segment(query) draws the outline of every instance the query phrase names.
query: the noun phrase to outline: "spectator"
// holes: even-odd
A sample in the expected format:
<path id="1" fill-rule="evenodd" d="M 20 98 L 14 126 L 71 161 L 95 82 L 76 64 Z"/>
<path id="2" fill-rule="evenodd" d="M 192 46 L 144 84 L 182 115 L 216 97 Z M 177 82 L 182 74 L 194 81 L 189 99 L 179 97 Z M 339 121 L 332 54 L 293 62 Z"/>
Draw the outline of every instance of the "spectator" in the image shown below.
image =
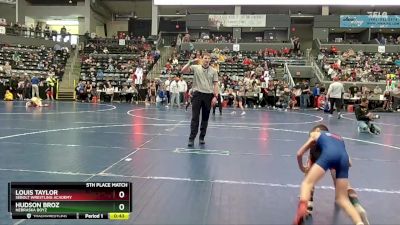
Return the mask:
<path id="1" fill-rule="evenodd" d="M 300 87 L 301 88 L 300 103 L 300 108 L 304 110 L 305 109 L 308 107 L 309 100 L 309 96 L 310 90 L 308 83 L 305 79 Z"/>
<path id="2" fill-rule="evenodd" d="M 182 76 L 181 76 L 178 82 L 179 95 L 179 99 L 180 103 L 186 104 L 185 99 L 185 93 L 187 92 L 188 88 L 187 84 L 185 80 L 184 81 Z"/>
<path id="3" fill-rule="evenodd" d="M 3 68 L 4 72 L 6 75 L 7 76 L 11 76 L 11 66 L 9 62 L 6 62 L 6 63 Z"/>
<path id="4" fill-rule="evenodd" d="M 142 66 L 141 67 L 140 63 L 136 69 L 135 74 L 136 79 L 135 77 L 135 84 L 137 85 L 141 85 L 143 81 L 143 76 L 144 74 Z"/>
<path id="5" fill-rule="evenodd" d="M 44 35 L 46 39 L 49 39 L 50 37 L 50 29 L 48 24 L 46 24 L 44 31 Z"/>
<path id="6" fill-rule="evenodd" d="M 343 102 L 342 96 L 344 92 L 344 88 L 343 84 L 339 82 L 339 78 L 335 76 L 334 81 L 332 84 L 331 83 L 328 89 L 327 95 L 330 102 L 330 114 L 333 114 L 334 108 L 335 105 L 336 107 L 337 112 L 338 110 L 338 119 L 342 118 L 341 117 L 341 116 L 342 100 Z"/>
<path id="7" fill-rule="evenodd" d="M 105 102 L 113 102 L 114 90 L 114 89 L 109 81 L 108 81 L 106 85 L 105 92 Z"/>
<path id="8" fill-rule="evenodd" d="M 20 62 L 21 58 L 20 53 L 16 51 L 15 51 L 12 57 L 12 59 L 15 65 L 16 65 Z"/>
<path id="9" fill-rule="evenodd" d="M 359 89 L 356 85 L 356 83 L 353 83 L 353 86 L 351 86 L 350 85 L 349 90 L 352 98 L 353 97 L 357 94 L 356 93 L 360 92 L 359 91 Z"/>
<path id="10" fill-rule="evenodd" d="M 63 26 L 60 31 L 61 36 L 62 38 L 62 42 L 64 42 L 64 40 L 67 34 L 67 28 L 66 30 L 65 26 Z"/>
<path id="11" fill-rule="evenodd" d="M 39 86 L 38 86 L 40 81 L 39 80 L 35 75 L 33 75 L 31 80 L 32 88 L 32 97 L 39 97 L 37 98 L 41 97 L 39 95 Z"/>
<path id="12" fill-rule="evenodd" d="M 374 89 L 374 94 L 382 94 L 382 89 L 378 86 L 380 85 L 376 85 L 376 87 Z"/>
<path id="13" fill-rule="evenodd" d="M 38 71 L 39 70 L 43 70 L 44 69 L 44 65 L 43 61 L 40 61 L 37 66 Z"/>
<path id="14" fill-rule="evenodd" d="M 179 109 L 180 107 L 180 102 L 179 98 L 180 94 L 179 87 L 179 78 L 177 75 L 174 80 L 170 83 L 170 87 L 171 101 L 170 103 L 171 105 L 172 108 L 176 102 L 177 105 Z"/>
<path id="15" fill-rule="evenodd" d="M 371 123 L 376 117 L 375 115 L 369 112 L 368 107 L 369 102 L 367 98 L 362 98 L 361 100 L 361 104 L 357 105 L 355 109 L 355 112 L 356 118 L 358 122 L 358 131 L 362 133 L 372 133 L 377 135 L 380 134 L 381 130 L 380 128 L 372 123 Z"/>
<path id="16" fill-rule="evenodd" d="M 86 101 L 87 97 L 86 86 L 85 81 L 81 81 L 78 85 L 77 89 L 78 95 L 79 100 L 83 102 Z"/>
<path id="17" fill-rule="evenodd" d="M 52 74 L 47 77 L 46 82 L 48 87 L 47 94 L 48 100 L 54 100 L 54 87 L 57 82 L 58 81 L 54 78 L 54 74 L 53 76 Z"/>
<path id="18" fill-rule="evenodd" d="M 35 36 L 37 37 L 41 37 L 42 35 L 42 29 L 40 25 L 39 24 L 38 22 L 35 28 Z"/>
<path id="19" fill-rule="evenodd" d="M 318 82 L 313 89 L 313 97 L 314 99 L 313 104 L 314 108 L 318 108 L 318 99 L 320 95 L 320 90 Z"/>
<path id="20" fill-rule="evenodd" d="M 13 101 L 14 99 L 13 94 L 9 91 L 11 90 L 6 90 L 5 96 L 4 97 L 4 101 Z"/>

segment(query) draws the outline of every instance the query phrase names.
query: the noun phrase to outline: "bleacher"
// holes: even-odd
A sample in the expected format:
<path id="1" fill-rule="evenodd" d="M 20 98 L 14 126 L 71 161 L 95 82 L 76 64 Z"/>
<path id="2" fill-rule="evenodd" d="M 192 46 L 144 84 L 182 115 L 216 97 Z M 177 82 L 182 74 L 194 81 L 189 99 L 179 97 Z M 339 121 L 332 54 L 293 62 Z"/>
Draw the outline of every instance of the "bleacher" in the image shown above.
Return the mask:
<path id="1" fill-rule="evenodd" d="M 360 54 L 356 52 L 351 55 L 346 55 L 347 53 L 342 54 L 340 51 L 336 54 L 332 54 L 332 52 L 328 52 L 323 50 L 322 54 L 324 54 L 324 59 L 322 59 L 320 55 L 319 62 L 322 67 L 324 67 L 322 60 L 326 63 L 330 65 L 334 68 L 336 66 L 334 65 L 339 59 L 341 62 L 341 70 L 347 69 L 351 69 L 353 74 L 354 69 L 359 69 L 363 72 L 366 65 L 367 64 L 371 70 L 367 75 L 373 75 L 374 81 L 385 81 L 388 73 L 395 73 L 399 70 L 400 66 L 400 59 L 399 61 L 400 53 L 385 53 L 367 52 L 363 52 Z M 381 71 L 375 71 L 372 69 L 376 63 L 379 67 Z M 325 75 L 330 79 L 330 78 L 326 69 L 322 68 L 322 71 L 325 71 Z M 360 77 L 357 77 L 356 81 L 360 81 Z M 341 75 L 340 71 L 338 75 Z M 339 69 L 334 69 L 337 71 Z"/>
<path id="2" fill-rule="evenodd" d="M 27 75 L 31 76 L 35 75 L 37 77 L 42 80 L 46 79 L 50 71 L 55 71 L 58 67 L 62 72 L 69 56 L 68 52 L 60 50 L 61 51 L 55 51 L 51 49 L 42 47 L 30 46 L 7 46 L 3 45 L 0 49 L 0 67 L 3 68 L 7 61 L 9 62 L 12 68 L 11 73 L 6 75 L 6 71 L 3 69 L 0 70 L 0 76 L 6 78 L 10 78 L 10 75 L 23 76 Z M 64 73 L 59 73 L 55 76 L 61 80 Z M 19 60 L 17 63 L 13 58 L 14 54 Z M 43 62 L 43 67 L 38 67 L 39 62 Z"/>
<path id="3" fill-rule="evenodd" d="M 218 62 L 219 66 L 219 71 L 220 75 L 234 76 L 241 77 L 245 76 L 245 72 L 249 71 L 248 66 L 243 64 L 243 59 L 246 57 L 252 60 L 254 66 L 255 65 L 267 63 L 270 69 L 274 69 L 283 70 L 285 63 L 292 65 L 306 65 L 306 61 L 303 57 L 293 56 L 290 54 L 283 54 L 278 51 L 273 52 L 275 53 L 262 54 L 258 51 L 241 51 L 237 52 L 233 51 L 228 51 L 230 52 L 224 53 L 225 62 Z M 178 64 L 182 66 L 188 63 L 187 52 L 181 51 L 178 57 Z M 193 75 L 193 71 L 192 73 L 184 74 L 184 77 L 190 79 Z M 171 72 L 173 76 L 179 74 L 179 71 L 175 70 Z M 161 77 L 165 78 L 168 74 L 163 74 Z M 273 49 L 268 49 L 270 53 Z M 213 53 L 211 53 L 211 54 L 213 58 Z"/>
<path id="4" fill-rule="evenodd" d="M 130 73 L 128 69 L 122 69 L 124 65 L 130 61 L 134 62 L 140 60 L 140 55 L 138 54 L 96 54 L 92 55 L 93 61 L 92 63 L 88 63 L 82 62 L 81 70 L 80 75 L 81 73 L 81 80 L 90 81 L 101 81 L 110 80 L 120 84 L 126 82 L 130 76 Z M 117 62 L 115 66 L 116 70 L 112 71 L 107 70 L 106 66 L 109 62 L 110 59 Z M 104 75 L 100 77 L 96 73 L 98 70 L 102 70 Z M 95 74 L 91 76 L 90 68 L 95 68 Z M 144 72 L 147 72 L 147 68 L 144 68 Z"/>
<path id="5" fill-rule="evenodd" d="M 156 60 L 153 54 L 154 50 L 152 45 L 139 39 L 131 40 L 125 40 L 125 43 L 121 43 L 116 39 L 99 39 L 91 39 L 86 43 L 81 56 L 81 65 L 80 80 L 86 81 L 97 82 L 110 81 L 111 85 L 119 88 L 124 85 L 129 85 L 132 81 L 132 76 L 135 71 L 135 69 L 139 64 L 143 65 L 143 72 L 145 76 L 152 68 Z M 113 68 L 108 68 L 111 63 Z M 99 70 L 103 75 L 99 76 Z M 86 60 L 90 58 L 91 62 Z"/>

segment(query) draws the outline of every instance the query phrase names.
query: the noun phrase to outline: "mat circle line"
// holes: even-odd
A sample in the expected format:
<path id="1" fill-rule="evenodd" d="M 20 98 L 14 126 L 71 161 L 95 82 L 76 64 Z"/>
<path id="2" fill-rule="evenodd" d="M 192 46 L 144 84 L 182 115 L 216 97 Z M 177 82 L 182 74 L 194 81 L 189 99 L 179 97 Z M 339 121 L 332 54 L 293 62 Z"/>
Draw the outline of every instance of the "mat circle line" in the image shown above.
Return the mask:
<path id="1" fill-rule="evenodd" d="M 98 112 L 111 111 L 116 109 L 117 107 L 113 105 L 107 104 L 100 104 L 100 103 L 96 105 L 107 106 L 111 107 L 110 108 L 95 110 L 80 111 L 70 112 L 41 112 L 37 114 L 40 114 L 48 115 L 61 114 L 74 114 L 83 113 Z M 36 114 L 33 110 L 33 112 L 0 112 L 0 115 L 36 115 Z M 71 103 L 80 104 L 84 104 L 86 103 L 73 102 Z M 47 107 L 43 107 L 39 109 L 45 109 Z M 39 108 L 32 108 L 34 109 L 32 110 L 37 109 Z M 65 103 L 67 103 L 66 101 Z"/>
<path id="2" fill-rule="evenodd" d="M 288 112 L 290 113 L 304 115 L 318 118 L 318 120 L 313 121 L 301 122 L 273 123 L 231 123 L 231 122 L 228 124 L 235 125 L 286 125 L 305 124 L 309 124 L 322 122 L 324 119 L 323 117 L 311 114 L 306 113 L 294 112 Z M 183 120 L 163 119 L 152 117 L 140 116 L 130 113 L 132 112 L 147 109 L 145 108 L 138 108 L 140 109 L 129 110 L 127 113 L 129 116 L 146 119 L 159 121 L 172 122 L 181 122 L 186 123 L 190 122 L 190 120 L 186 120 L 182 121 Z M 213 124 L 224 124 L 217 122 L 213 122 Z M 273 112 L 279 112 L 277 111 L 270 111 Z"/>
<path id="3" fill-rule="evenodd" d="M 175 124 L 117 124 L 115 125 L 103 125 L 95 126 L 77 127 L 65 128 L 48 130 L 44 130 L 24 133 L 16 134 L 5 136 L 0 137 L 0 140 L 16 137 L 26 136 L 44 133 L 48 133 L 66 131 L 73 130 L 94 129 L 99 128 L 122 127 L 145 126 L 166 126 L 177 125 Z M 266 130 L 279 131 L 295 133 L 308 134 L 308 131 L 294 130 L 276 128 L 260 127 L 240 126 L 236 125 L 232 126 L 226 125 L 210 125 L 217 127 L 224 127 L 242 129 L 261 129 Z M 400 147 L 380 143 L 376 142 L 363 140 L 354 138 L 347 137 L 343 137 L 343 139 L 370 144 L 386 147 L 393 149 L 400 150 Z M 184 124 L 180 124 L 176 126 L 188 126 Z"/>

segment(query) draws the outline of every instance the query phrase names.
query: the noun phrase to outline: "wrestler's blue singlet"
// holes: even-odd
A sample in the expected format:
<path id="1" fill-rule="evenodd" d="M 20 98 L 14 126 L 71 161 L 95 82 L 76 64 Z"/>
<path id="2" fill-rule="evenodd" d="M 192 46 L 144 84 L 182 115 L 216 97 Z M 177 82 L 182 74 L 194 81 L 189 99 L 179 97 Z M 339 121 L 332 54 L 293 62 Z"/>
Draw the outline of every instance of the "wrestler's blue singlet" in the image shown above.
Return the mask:
<path id="1" fill-rule="evenodd" d="M 345 148 L 344 140 L 338 135 L 327 132 L 321 132 L 321 133 L 317 141 L 317 148 L 321 149 L 321 154 L 315 163 L 322 167 L 325 171 L 329 169 L 336 169 L 336 178 L 348 178 L 349 162 L 349 158 Z"/>

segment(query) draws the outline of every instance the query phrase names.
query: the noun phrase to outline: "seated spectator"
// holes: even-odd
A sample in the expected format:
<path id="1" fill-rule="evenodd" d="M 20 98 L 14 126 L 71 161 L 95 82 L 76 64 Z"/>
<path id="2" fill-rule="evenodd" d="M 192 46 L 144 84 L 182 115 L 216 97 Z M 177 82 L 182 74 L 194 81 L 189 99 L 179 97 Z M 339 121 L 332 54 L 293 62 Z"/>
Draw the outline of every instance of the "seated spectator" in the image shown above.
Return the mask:
<path id="1" fill-rule="evenodd" d="M 177 58 L 175 56 L 172 61 L 172 65 L 175 66 L 179 64 L 177 63 L 179 63 Z"/>
<path id="2" fill-rule="evenodd" d="M 234 106 L 234 103 L 236 96 L 232 89 L 229 89 L 228 93 L 227 94 L 227 105 L 230 107 Z"/>
<path id="3" fill-rule="evenodd" d="M 99 68 L 96 73 L 96 77 L 102 79 L 104 77 L 104 73 L 102 69 L 100 68 Z"/>
<path id="4" fill-rule="evenodd" d="M 378 73 L 382 72 L 382 70 L 380 66 L 379 67 L 378 63 L 375 63 L 372 68 L 371 70 L 373 71 L 371 72 Z"/>
<path id="5" fill-rule="evenodd" d="M 113 72 L 115 71 L 114 65 L 113 64 L 109 64 L 106 71 Z"/>
<path id="6" fill-rule="evenodd" d="M 332 52 L 330 53 L 336 55 L 338 52 L 338 48 L 337 50 L 336 46 L 331 46 L 330 52 Z"/>
<path id="7" fill-rule="evenodd" d="M 380 134 L 381 130 L 378 126 L 374 125 L 372 122 L 376 117 L 375 115 L 370 112 L 369 111 L 368 107 L 369 101 L 367 98 L 362 98 L 360 104 L 355 106 L 355 112 L 356 118 L 358 122 L 358 132 L 365 133 L 369 133 L 376 134 L 376 135 Z"/>
<path id="8" fill-rule="evenodd" d="M 349 89 L 351 96 L 352 97 L 356 96 L 355 95 L 359 90 L 359 89 L 356 85 L 356 83 L 353 83 L 353 86 L 350 86 Z"/>
<path id="9" fill-rule="evenodd" d="M 6 62 L 3 68 L 4 71 L 6 76 L 11 76 L 11 72 L 12 68 L 9 62 Z"/>
<path id="10" fill-rule="evenodd" d="M 114 93 L 114 89 L 109 81 L 108 81 L 106 85 L 105 92 L 105 102 L 112 102 L 113 100 Z"/>
<path id="11" fill-rule="evenodd" d="M 37 66 L 38 71 L 39 70 L 43 70 L 44 69 L 44 65 L 43 61 L 40 61 Z"/>
<path id="12" fill-rule="evenodd" d="M 92 64 L 93 60 L 92 56 L 91 56 L 85 60 L 85 63 L 88 64 Z"/>
<path id="13" fill-rule="evenodd" d="M 282 95 L 278 97 L 278 101 L 276 103 L 276 107 L 279 109 L 283 109 L 288 110 L 285 108 L 287 108 L 289 104 L 288 100 L 289 99 L 284 96 L 286 95 Z"/>
<path id="14" fill-rule="evenodd" d="M 21 59 L 21 57 L 19 52 L 15 51 L 12 57 L 12 59 L 16 65 Z"/>
<path id="15" fill-rule="evenodd" d="M 132 102 L 132 101 L 134 98 L 137 105 L 138 103 L 138 92 L 134 85 L 130 86 L 129 85 L 129 89 L 128 87 L 126 98 L 128 102 Z"/>
<path id="16" fill-rule="evenodd" d="M 341 60 L 339 59 L 338 58 L 334 64 L 332 64 L 332 68 L 335 70 L 341 70 Z"/>
<path id="17" fill-rule="evenodd" d="M 394 62 L 394 64 L 398 67 L 400 67 L 400 55 Z M 399 37 L 400 37 L 400 36 L 399 35 Z"/>
<path id="18" fill-rule="evenodd" d="M 252 63 L 251 60 L 251 58 L 250 60 L 247 56 L 243 59 L 243 63 L 241 64 L 248 66 Z"/>
<path id="19" fill-rule="evenodd" d="M 391 96 L 393 96 L 393 104 L 392 106 L 393 110 L 398 110 L 396 109 L 400 108 L 400 83 L 399 83 L 396 88 L 393 89 L 390 93 Z"/>
<path id="20" fill-rule="evenodd" d="M 382 89 L 378 86 L 380 85 L 376 85 L 376 87 L 374 89 L 374 94 L 382 94 Z"/>
<path id="21" fill-rule="evenodd" d="M 324 110 L 326 103 L 328 102 L 324 93 L 321 93 L 317 100 L 317 108 L 320 110 Z"/>
<path id="22" fill-rule="evenodd" d="M 4 97 L 4 101 L 13 101 L 14 99 L 13 94 L 10 90 L 6 90 L 5 96 Z"/>
<path id="23" fill-rule="evenodd" d="M 86 101 L 87 98 L 86 85 L 85 81 L 81 81 L 78 85 L 77 89 L 78 95 L 78 99 L 83 102 Z"/>
<path id="24" fill-rule="evenodd" d="M 166 103 L 168 99 L 167 98 L 166 91 L 164 90 L 164 86 L 162 85 L 160 85 L 158 91 L 157 89 L 156 103 L 159 104 L 164 105 L 164 103 Z"/>

